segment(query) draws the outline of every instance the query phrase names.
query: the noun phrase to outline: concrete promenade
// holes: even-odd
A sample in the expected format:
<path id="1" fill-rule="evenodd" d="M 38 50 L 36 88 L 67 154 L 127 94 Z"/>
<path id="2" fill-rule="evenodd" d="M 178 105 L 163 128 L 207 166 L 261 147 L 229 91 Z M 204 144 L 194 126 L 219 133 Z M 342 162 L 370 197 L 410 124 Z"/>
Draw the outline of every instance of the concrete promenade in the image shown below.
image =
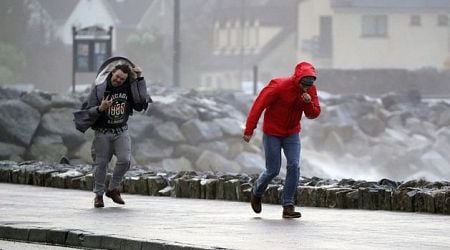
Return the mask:
<path id="1" fill-rule="evenodd" d="M 95 248 L 120 249 L 275 249 L 441 249 L 450 249 L 450 216 L 443 215 L 399 212 L 316 208 L 303 207 L 299 208 L 303 215 L 301 219 L 291 220 L 281 219 L 281 206 L 264 204 L 262 213 L 258 215 L 253 213 L 248 203 L 213 200 L 203 200 L 123 194 L 126 206 L 117 205 L 105 196 L 105 208 L 93 209 L 93 193 L 85 191 L 39 187 L 35 186 L 0 183 L 0 238 L 16 239 L 58 243 L 67 246 L 79 246 Z"/>

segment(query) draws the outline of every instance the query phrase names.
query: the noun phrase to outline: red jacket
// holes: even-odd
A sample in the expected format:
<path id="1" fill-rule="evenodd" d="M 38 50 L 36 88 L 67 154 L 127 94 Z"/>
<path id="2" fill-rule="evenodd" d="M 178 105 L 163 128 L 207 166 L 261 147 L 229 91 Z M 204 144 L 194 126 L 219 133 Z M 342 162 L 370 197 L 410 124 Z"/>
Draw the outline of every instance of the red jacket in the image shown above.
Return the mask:
<path id="1" fill-rule="evenodd" d="M 307 118 L 312 119 L 318 117 L 321 111 L 316 89 L 315 85 L 308 88 L 307 92 L 311 97 L 311 103 L 305 103 L 302 98 L 303 90 L 299 84 L 299 80 L 305 76 L 316 76 L 316 71 L 313 65 L 307 62 L 301 62 L 296 66 L 294 74 L 290 77 L 273 79 L 262 89 L 251 108 L 248 116 L 244 133 L 246 135 L 252 135 L 254 130 L 263 111 L 265 110 L 263 125 L 263 132 L 270 135 L 285 137 L 295 133 L 299 133 L 301 129 L 300 122 L 303 112 Z"/>

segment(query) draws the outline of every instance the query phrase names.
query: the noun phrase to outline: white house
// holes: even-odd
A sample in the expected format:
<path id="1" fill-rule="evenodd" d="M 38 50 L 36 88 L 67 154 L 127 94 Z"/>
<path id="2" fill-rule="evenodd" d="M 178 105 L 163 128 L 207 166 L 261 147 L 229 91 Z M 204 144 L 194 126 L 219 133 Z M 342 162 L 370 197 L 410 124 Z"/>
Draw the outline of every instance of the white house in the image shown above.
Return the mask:
<path id="1" fill-rule="evenodd" d="M 416 69 L 427 67 L 439 69 L 450 68 L 450 28 L 449 23 L 450 1 L 436 0 L 378 0 L 374 1 L 366 0 L 304 0 L 299 2 L 298 9 L 298 41 L 297 58 L 314 61 L 318 67 L 325 68 L 352 69 L 385 68 Z"/>

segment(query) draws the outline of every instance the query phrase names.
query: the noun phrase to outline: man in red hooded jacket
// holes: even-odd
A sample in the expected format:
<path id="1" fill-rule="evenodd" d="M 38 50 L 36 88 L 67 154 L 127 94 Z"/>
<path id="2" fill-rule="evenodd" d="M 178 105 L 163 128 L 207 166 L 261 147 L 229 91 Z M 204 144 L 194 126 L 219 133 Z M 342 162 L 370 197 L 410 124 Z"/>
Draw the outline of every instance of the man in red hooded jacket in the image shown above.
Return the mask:
<path id="1" fill-rule="evenodd" d="M 244 133 L 243 138 L 246 142 L 250 141 L 254 130 L 263 111 L 265 111 L 263 125 L 263 143 L 266 160 L 266 169 L 258 178 L 255 182 L 251 194 L 251 206 L 255 213 L 261 213 L 261 199 L 270 181 L 279 174 L 281 166 L 281 152 L 282 148 L 287 160 L 287 170 L 282 198 L 283 212 L 282 214 L 283 218 L 297 218 L 301 217 L 301 213 L 295 211 L 294 203 L 294 196 L 298 185 L 300 173 L 299 166 L 301 144 L 299 134 L 301 127 L 300 121 L 303 114 L 309 119 L 313 119 L 319 116 L 321 110 L 314 81 L 316 80 L 316 71 L 313 65 L 307 62 L 301 62 L 296 66 L 294 74 L 289 77 L 272 79 L 261 91 L 252 106 L 248 116 Z"/>

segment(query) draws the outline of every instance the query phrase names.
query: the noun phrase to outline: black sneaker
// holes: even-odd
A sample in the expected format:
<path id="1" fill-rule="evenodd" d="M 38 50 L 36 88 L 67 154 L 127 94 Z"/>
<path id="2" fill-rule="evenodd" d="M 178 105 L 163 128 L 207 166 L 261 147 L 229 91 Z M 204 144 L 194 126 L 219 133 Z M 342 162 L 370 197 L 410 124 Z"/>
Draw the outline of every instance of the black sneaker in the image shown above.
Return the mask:
<path id="1" fill-rule="evenodd" d="M 296 212 L 295 209 L 294 205 L 290 205 L 286 206 L 283 206 L 283 210 L 282 217 L 285 218 L 299 218 L 301 217 L 301 213 L 300 212 Z"/>
<path id="2" fill-rule="evenodd" d="M 255 195 L 252 187 L 251 194 L 251 198 L 250 203 L 251 201 L 251 206 L 254 212 L 256 213 L 260 213 L 262 209 L 261 204 L 262 197 L 259 197 Z"/>

